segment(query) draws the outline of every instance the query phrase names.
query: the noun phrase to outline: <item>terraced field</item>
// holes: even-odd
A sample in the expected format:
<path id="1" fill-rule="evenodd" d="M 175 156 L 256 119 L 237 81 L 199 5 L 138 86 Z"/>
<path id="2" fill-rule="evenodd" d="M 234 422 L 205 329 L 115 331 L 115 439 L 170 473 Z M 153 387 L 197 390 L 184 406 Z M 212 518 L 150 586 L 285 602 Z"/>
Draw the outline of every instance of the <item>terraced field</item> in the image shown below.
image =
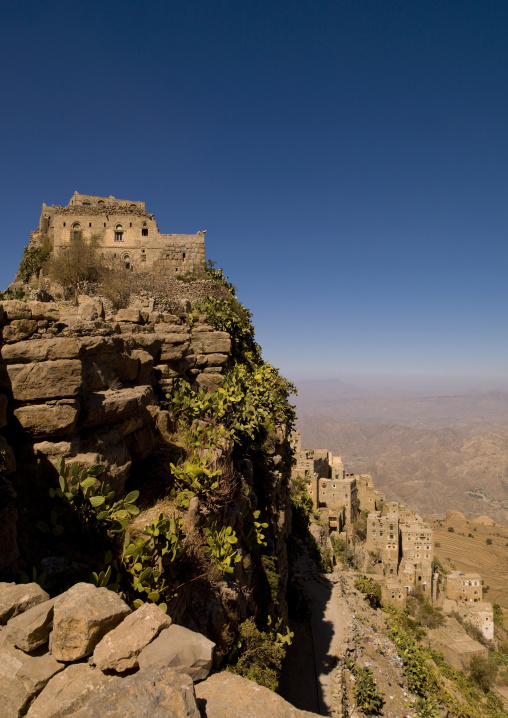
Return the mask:
<path id="1" fill-rule="evenodd" d="M 435 520 L 430 522 L 433 526 L 436 545 L 435 553 L 445 568 L 451 569 L 455 568 L 460 571 L 480 573 L 484 581 L 484 588 L 489 587 L 484 596 L 485 600 L 497 603 L 504 609 L 505 619 L 508 624 L 508 527 L 497 525 L 486 525 L 475 520 L 471 520 L 458 512 L 450 511 L 442 521 Z M 492 541 L 491 545 L 487 545 L 487 539 Z M 450 526 L 454 532 L 449 531 Z"/>

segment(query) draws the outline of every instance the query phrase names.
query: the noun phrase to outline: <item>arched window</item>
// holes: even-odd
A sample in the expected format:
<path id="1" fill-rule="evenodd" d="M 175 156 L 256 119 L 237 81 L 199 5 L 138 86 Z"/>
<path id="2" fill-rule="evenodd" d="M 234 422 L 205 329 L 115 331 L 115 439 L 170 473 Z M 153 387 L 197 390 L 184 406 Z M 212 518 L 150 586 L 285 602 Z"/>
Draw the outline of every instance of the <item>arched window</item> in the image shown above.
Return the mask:
<path id="1" fill-rule="evenodd" d="M 82 237 L 82 231 L 79 222 L 74 222 L 71 227 L 70 232 L 70 237 L 71 241 L 74 240 L 80 240 Z"/>
<path id="2" fill-rule="evenodd" d="M 122 255 L 123 264 L 125 269 L 130 270 L 132 269 L 132 265 L 131 258 L 130 254 L 126 253 Z"/>
<path id="3" fill-rule="evenodd" d="M 146 262 L 146 252 L 145 248 L 141 248 L 141 260 L 142 262 Z"/>
<path id="4" fill-rule="evenodd" d="M 115 242 L 122 242 L 123 240 L 123 229 L 121 224 L 117 224 L 115 227 Z"/>

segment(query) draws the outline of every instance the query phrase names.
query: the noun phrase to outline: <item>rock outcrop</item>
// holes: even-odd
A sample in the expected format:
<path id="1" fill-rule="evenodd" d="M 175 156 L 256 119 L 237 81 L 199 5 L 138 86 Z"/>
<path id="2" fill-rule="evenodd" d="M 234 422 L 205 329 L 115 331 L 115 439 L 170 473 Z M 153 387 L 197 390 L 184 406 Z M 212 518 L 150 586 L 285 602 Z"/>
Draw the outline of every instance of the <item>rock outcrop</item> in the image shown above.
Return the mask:
<path id="1" fill-rule="evenodd" d="M 34 481 L 27 487 L 24 476 L 41 476 L 47 484 L 48 470 L 62 456 L 87 466 L 99 464 L 105 465 L 113 490 L 122 494 L 133 461 L 146 459 L 159 439 L 160 410 L 153 404 L 177 378 L 186 379 L 206 388 L 216 388 L 223 381 L 223 368 L 230 355 L 231 342 L 228 333 L 214 330 L 201 318 L 190 328 L 184 316 L 127 309 L 105 320 L 101 300 L 81 300 L 80 306 L 74 310 L 49 302 L 8 300 L 0 302 L 0 431 L 0 453 L 5 468 L 0 471 L 0 537 L 4 548 L 0 556 L 0 572 L 15 569 L 18 556 L 16 537 L 17 505 L 33 502 Z M 93 310 L 94 318 L 90 320 L 83 308 Z"/>

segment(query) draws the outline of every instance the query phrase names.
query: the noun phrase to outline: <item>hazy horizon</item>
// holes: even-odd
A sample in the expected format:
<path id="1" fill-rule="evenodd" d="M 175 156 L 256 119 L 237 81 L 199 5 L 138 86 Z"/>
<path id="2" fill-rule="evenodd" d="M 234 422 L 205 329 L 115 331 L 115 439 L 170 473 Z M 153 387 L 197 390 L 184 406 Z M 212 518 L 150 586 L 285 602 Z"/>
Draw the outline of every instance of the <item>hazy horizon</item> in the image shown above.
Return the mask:
<path id="1" fill-rule="evenodd" d="M 299 375 L 287 376 L 296 386 L 307 387 L 312 385 L 328 388 L 341 385 L 344 391 L 357 391 L 382 395 L 387 393 L 395 395 L 430 394 L 436 393 L 453 394 L 462 394 L 482 392 L 508 391 L 508 376 L 467 376 L 445 375 L 390 373 L 350 373 L 344 372 L 337 376 L 314 377 L 307 375 Z"/>

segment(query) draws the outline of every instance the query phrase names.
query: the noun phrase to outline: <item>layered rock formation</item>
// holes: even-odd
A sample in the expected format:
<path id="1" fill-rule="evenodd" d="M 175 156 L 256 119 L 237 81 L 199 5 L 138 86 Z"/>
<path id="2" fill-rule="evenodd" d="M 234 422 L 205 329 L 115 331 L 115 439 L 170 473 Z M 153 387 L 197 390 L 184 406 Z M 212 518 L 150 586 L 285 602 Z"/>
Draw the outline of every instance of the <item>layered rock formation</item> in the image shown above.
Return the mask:
<path id="1" fill-rule="evenodd" d="M 191 327 L 185 322 L 185 315 L 180 316 L 128 309 L 105 321 L 101 300 L 83 299 L 78 310 L 73 311 L 54 303 L 5 301 L 0 304 L 0 324 L 2 328 L 0 351 L 0 451 L 4 453 L 4 477 L 12 476 L 12 482 L 5 479 L 1 485 L 0 533 L 5 549 L 0 556 L 0 570 L 15 568 L 18 557 L 15 538 L 16 511 L 14 484 L 23 504 L 24 493 L 36 490 L 36 476 L 47 482 L 49 466 L 61 456 L 80 462 L 84 466 L 104 464 L 113 489 L 121 495 L 132 463 L 147 457 L 153 449 L 167 418 L 154 401 L 175 378 L 183 378 L 204 387 L 215 388 L 223 381 L 223 368 L 229 357 L 231 342 L 227 333 L 215 331 L 201 318 Z"/>
<path id="2" fill-rule="evenodd" d="M 52 508 L 47 489 L 57 486 L 57 462 L 60 456 L 85 466 L 103 464 L 107 481 L 120 498 L 127 484 L 150 494 L 154 459 L 161 454 L 163 493 L 168 494 L 172 478 L 169 467 L 172 445 L 173 418 L 158 403 L 175 379 L 183 379 L 207 389 L 220 387 L 232 349 L 229 335 L 208 325 L 205 317 L 153 312 L 153 305 L 141 309 L 127 309 L 105 318 L 101 299 L 80 297 L 78 307 L 54 303 L 9 301 L 0 302 L 0 448 L 5 462 L 0 474 L 0 575 L 12 580 L 21 568 L 30 573 L 33 566 L 56 575 L 64 567 L 69 583 L 87 579 L 96 566 L 76 548 L 52 555 L 36 525 L 39 519 L 47 521 Z M 222 520 L 237 532 L 240 561 L 231 580 L 223 576 L 193 582 L 198 571 L 188 567 L 182 579 L 176 574 L 169 612 L 174 623 L 202 632 L 221 646 L 216 652 L 217 665 L 230 648 L 239 624 L 249 616 L 260 613 L 287 619 L 286 591 L 288 568 L 286 544 L 291 524 L 289 489 L 291 457 L 286 426 L 279 426 L 269 442 L 232 458 L 233 483 L 238 489 Z M 246 515 L 257 507 L 267 523 L 265 553 L 275 577 L 269 588 L 260 555 L 252 556 Z M 190 534 L 208 521 L 206 510 L 194 503 L 185 518 L 185 532 Z M 132 529 L 142 535 L 145 522 Z M 149 507 L 142 518 L 153 521 Z M 26 647 L 38 638 L 27 638 Z"/>

